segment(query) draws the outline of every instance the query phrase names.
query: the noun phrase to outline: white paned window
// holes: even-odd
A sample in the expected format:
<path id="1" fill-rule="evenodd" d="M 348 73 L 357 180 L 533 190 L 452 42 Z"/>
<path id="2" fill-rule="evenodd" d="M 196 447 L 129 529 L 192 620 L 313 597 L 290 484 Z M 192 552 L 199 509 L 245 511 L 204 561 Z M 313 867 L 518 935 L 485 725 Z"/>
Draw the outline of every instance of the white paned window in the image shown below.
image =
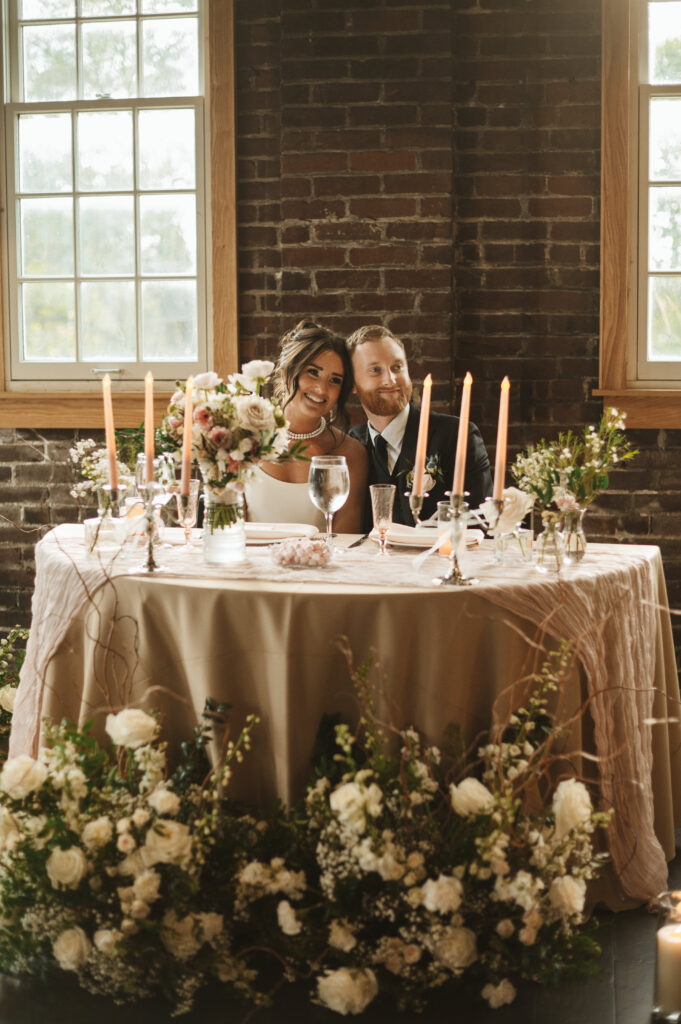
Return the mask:
<path id="1" fill-rule="evenodd" d="M 681 0 L 649 0 L 641 5 L 639 34 L 639 91 L 638 258 L 638 306 L 636 354 L 637 379 L 652 386 L 662 386 L 681 381 Z"/>
<path id="2" fill-rule="evenodd" d="M 6 58 L 5 148 L 6 158 L 6 320 L 11 381 L 45 383 L 58 387 L 97 381 L 104 372 L 131 386 L 150 368 L 158 380 L 171 382 L 207 366 L 207 279 L 203 31 L 201 0 L 9 0 L 4 42 Z"/>

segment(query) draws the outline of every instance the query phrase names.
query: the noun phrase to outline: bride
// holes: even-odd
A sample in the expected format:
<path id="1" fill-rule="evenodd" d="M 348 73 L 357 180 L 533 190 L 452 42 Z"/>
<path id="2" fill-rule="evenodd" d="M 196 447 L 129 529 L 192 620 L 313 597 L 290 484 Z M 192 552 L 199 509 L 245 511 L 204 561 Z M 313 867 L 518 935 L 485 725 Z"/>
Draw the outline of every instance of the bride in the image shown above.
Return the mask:
<path id="1" fill-rule="evenodd" d="M 273 374 L 275 395 L 286 415 L 290 439 L 304 445 L 303 458 L 280 463 L 268 462 L 261 463 L 246 484 L 245 492 L 249 521 L 307 522 L 324 531 L 324 518 L 309 498 L 307 486 L 309 459 L 317 455 L 342 455 L 346 457 L 350 479 L 350 493 L 345 505 L 334 515 L 334 530 L 346 533 L 360 532 L 368 478 L 368 459 L 364 446 L 347 435 L 343 429 L 347 424 L 345 405 L 353 387 L 352 368 L 343 340 L 313 321 L 304 320 L 281 338 L 281 352 Z"/>

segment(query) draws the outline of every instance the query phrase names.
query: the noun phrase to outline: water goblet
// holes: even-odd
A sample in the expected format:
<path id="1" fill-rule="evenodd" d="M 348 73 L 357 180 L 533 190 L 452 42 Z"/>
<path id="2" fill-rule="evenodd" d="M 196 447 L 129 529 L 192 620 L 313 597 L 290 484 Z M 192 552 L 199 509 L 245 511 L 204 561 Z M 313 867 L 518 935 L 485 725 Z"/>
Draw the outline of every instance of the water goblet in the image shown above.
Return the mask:
<path id="1" fill-rule="evenodd" d="M 181 494 L 179 488 L 175 490 L 177 509 L 177 521 L 184 531 L 185 541 L 182 549 L 186 551 L 195 549 L 191 542 L 191 533 L 197 522 L 198 514 L 198 504 L 201 481 L 197 479 L 189 479 L 189 490 L 187 494 Z"/>
<path id="2" fill-rule="evenodd" d="M 374 484 L 370 486 L 370 491 L 373 519 L 373 523 L 379 538 L 379 546 L 378 557 L 386 557 L 388 553 L 386 544 L 388 530 L 392 522 L 392 516 L 396 490 L 396 486 L 391 484 Z"/>
<path id="3" fill-rule="evenodd" d="M 308 490 L 310 498 L 317 508 L 324 514 L 326 522 L 326 536 L 327 542 L 331 547 L 332 543 L 334 513 L 344 505 L 348 497 L 350 489 L 350 481 L 347 463 L 345 456 L 312 456 L 308 480 Z"/>

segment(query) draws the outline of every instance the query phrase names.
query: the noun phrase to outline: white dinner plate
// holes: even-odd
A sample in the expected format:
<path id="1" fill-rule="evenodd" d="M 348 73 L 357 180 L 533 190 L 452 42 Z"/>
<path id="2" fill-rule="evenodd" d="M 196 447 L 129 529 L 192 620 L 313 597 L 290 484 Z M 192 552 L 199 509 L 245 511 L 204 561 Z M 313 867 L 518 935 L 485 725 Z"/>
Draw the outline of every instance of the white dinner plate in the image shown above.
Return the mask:
<path id="1" fill-rule="evenodd" d="M 395 524 L 388 530 L 387 537 L 388 544 L 395 546 L 402 546 L 420 549 L 428 549 L 436 543 L 436 531 L 432 529 L 420 529 L 400 524 Z M 475 548 L 484 537 L 483 531 L 471 529 L 467 531 L 467 548 Z M 378 532 L 374 529 L 369 535 L 371 540 L 378 542 Z"/>
<path id="2" fill-rule="evenodd" d="M 245 525 L 247 545 L 264 545 L 288 538 L 309 537 L 316 535 L 319 531 L 313 525 L 296 523 L 247 523 Z M 175 545 L 182 545 L 184 541 L 184 532 L 181 528 L 173 527 L 166 527 L 163 531 L 163 541 Z M 193 543 L 200 541 L 202 536 L 202 529 L 194 528 L 191 537 Z"/>

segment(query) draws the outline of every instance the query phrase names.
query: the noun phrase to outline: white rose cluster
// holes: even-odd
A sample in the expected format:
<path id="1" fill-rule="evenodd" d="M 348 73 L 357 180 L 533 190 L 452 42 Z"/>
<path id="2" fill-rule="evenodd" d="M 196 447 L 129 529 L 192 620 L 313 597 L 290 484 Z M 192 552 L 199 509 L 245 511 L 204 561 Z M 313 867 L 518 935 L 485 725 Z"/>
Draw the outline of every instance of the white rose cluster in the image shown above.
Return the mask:
<path id="1" fill-rule="evenodd" d="M 494 803 L 494 797 L 488 788 L 473 776 L 464 779 L 457 785 L 451 783 L 450 788 L 450 797 L 452 807 L 456 813 L 462 816 L 469 816 L 489 813 L 493 809 Z"/>
<path id="2" fill-rule="evenodd" d="M 561 782 L 556 789 L 553 799 L 553 810 L 556 824 L 555 835 L 558 840 L 562 839 L 573 829 L 585 824 L 593 813 L 593 809 L 589 793 L 585 785 L 574 778 L 570 778 Z"/>
<path id="3" fill-rule="evenodd" d="M 463 894 L 463 886 L 459 879 L 453 876 L 439 875 L 436 880 L 428 879 L 421 888 L 423 899 L 423 906 L 428 910 L 435 913 L 444 914 L 454 913 L 460 906 Z"/>
<path id="4" fill-rule="evenodd" d="M 41 788 L 47 777 L 48 771 L 45 765 L 29 756 L 23 754 L 7 761 L 4 766 L 0 775 L 0 788 L 13 800 L 23 800 L 31 793 Z"/>
<path id="5" fill-rule="evenodd" d="M 129 708 L 122 711 L 115 715 L 111 714 L 107 716 L 105 727 L 106 731 L 115 745 L 133 749 L 149 744 L 153 740 L 157 730 L 157 723 L 155 719 L 140 709 Z"/>
<path id="6" fill-rule="evenodd" d="M 369 786 L 364 785 L 363 781 L 350 781 L 342 784 L 333 791 L 329 798 L 329 804 L 332 811 L 343 826 L 356 833 L 361 834 L 366 830 L 366 816 L 377 818 L 381 813 L 383 808 L 381 791 L 377 784 L 372 782 Z M 360 778 L 358 773 L 356 780 Z"/>
<path id="7" fill-rule="evenodd" d="M 46 870 L 53 889 L 76 889 L 86 874 L 89 867 L 87 859 L 81 847 L 72 847 L 67 849 L 54 848 L 46 862 Z"/>
<path id="8" fill-rule="evenodd" d="M 326 1007 L 342 1015 L 356 1015 L 362 1013 L 378 993 L 378 984 L 374 973 L 371 969 L 349 968 L 341 968 L 337 970 L 327 970 L 323 976 L 318 979 L 317 990 L 320 1001 Z"/>
<path id="9" fill-rule="evenodd" d="M 61 932 L 57 939 L 52 944 L 53 953 L 59 965 L 63 970 L 72 971 L 77 971 L 85 964 L 89 956 L 92 946 L 86 934 L 81 928 L 76 926 Z"/>

